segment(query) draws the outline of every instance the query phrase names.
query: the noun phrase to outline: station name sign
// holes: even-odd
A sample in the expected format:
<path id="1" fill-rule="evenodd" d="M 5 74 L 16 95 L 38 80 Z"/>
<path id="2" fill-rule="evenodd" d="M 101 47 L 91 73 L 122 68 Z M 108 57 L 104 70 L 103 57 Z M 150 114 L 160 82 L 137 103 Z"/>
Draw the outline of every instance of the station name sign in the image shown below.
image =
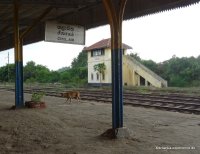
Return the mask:
<path id="1" fill-rule="evenodd" d="M 45 41 L 52 42 L 64 43 L 73 44 L 85 45 L 85 28 L 83 26 L 73 25 L 64 24 L 56 22 L 48 22 L 50 21 L 46 22 L 45 33 Z"/>

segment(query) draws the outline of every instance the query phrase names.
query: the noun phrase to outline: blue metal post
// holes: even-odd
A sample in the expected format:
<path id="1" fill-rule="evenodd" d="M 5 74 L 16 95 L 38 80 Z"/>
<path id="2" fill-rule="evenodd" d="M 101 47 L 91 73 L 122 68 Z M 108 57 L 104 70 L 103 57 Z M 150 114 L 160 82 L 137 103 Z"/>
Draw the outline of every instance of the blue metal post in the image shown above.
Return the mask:
<path id="1" fill-rule="evenodd" d="M 20 37 L 19 32 L 19 19 L 18 15 L 19 9 L 19 4 L 18 0 L 14 0 L 14 21 L 15 39 L 15 67 L 16 71 L 15 92 L 15 107 L 18 108 L 23 107 L 24 105 L 24 99 L 23 82 L 23 39 L 39 22 L 40 21 L 54 8 L 51 7 L 47 8 L 44 12 L 44 13 L 41 14 L 38 19 L 33 22 L 31 26 L 26 29 L 21 35 Z"/>
<path id="2" fill-rule="evenodd" d="M 111 53 L 112 63 L 112 125 L 113 129 L 114 129 L 118 128 L 123 127 L 123 92 L 122 75 L 122 49 L 113 49 Z"/>
<path id="3" fill-rule="evenodd" d="M 119 128 L 123 127 L 123 91 L 122 70 L 122 60 L 123 56 L 122 43 L 122 24 L 124 12 L 127 0 L 114 0 L 116 1 L 110 0 L 103 0 L 104 7 L 110 24 L 111 32 L 111 45 L 112 73 L 112 131 L 112 136 L 116 136 L 115 130 Z M 110 129 L 109 131 L 108 129 L 108 135 L 109 133 Z"/>
<path id="4" fill-rule="evenodd" d="M 22 39 L 20 39 L 19 32 L 19 5 L 18 0 L 14 0 L 14 24 L 15 42 L 15 49 L 14 47 L 15 53 L 15 86 L 15 107 L 18 108 L 24 107 L 24 102 L 23 85 L 23 63 L 22 46 Z"/>
<path id="5" fill-rule="evenodd" d="M 16 76 L 15 87 L 15 107 L 17 108 L 24 107 L 24 101 L 23 86 L 23 62 L 21 61 L 15 61 Z"/>

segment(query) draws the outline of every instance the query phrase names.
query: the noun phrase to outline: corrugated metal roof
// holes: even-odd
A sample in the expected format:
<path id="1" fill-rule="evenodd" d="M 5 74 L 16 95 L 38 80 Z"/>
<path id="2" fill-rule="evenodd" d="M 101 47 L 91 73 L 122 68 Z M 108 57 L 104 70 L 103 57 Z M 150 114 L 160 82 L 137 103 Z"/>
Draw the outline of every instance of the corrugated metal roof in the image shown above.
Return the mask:
<path id="1" fill-rule="evenodd" d="M 20 22 L 19 20 L 21 33 L 28 27 L 48 8 L 52 8 L 52 9 L 45 18 L 43 18 L 31 32 L 25 37 L 24 41 L 24 45 L 44 40 L 44 29 L 45 21 L 54 20 L 58 21 L 62 23 L 71 24 L 81 25 L 88 29 L 103 25 L 108 24 L 107 15 L 106 17 L 104 6 L 103 8 L 102 0 L 19 0 L 20 6 L 19 14 Z M 200 0 L 128 0 L 127 3 L 124 15 L 125 20 L 134 18 L 163 11 L 190 5 L 199 2 Z M 0 51 L 13 47 L 14 43 L 13 36 L 13 0 L 1 0 L 0 3 Z M 118 0 L 112 0 L 117 4 L 118 4 Z"/>
<path id="2" fill-rule="evenodd" d="M 104 39 L 100 41 L 95 43 L 92 45 L 88 47 L 86 47 L 82 50 L 86 51 L 90 51 L 91 50 L 105 48 L 103 49 L 107 48 L 111 48 L 111 40 L 109 37 L 108 39 Z M 123 43 L 122 46 L 123 49 L 131 49 L 133 48 Z"/>

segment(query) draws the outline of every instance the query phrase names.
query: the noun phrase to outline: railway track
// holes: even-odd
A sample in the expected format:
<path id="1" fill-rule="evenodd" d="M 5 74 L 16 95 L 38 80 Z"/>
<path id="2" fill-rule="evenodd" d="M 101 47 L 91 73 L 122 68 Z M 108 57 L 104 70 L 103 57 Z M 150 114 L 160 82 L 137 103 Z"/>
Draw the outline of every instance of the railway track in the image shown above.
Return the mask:
<path id="1" fill-rule="evenodd" d="M 198 114 L 200 114 L 200 97 L 188 96 L 177 95 L 171 94 L 145 94 L 140 94 L 132 92 L 124 92 L 124 104 L 127 105 L 138 106 L 154 108 L 165 110 L 175 111 L 182 112 Z M 108 102 L 112 102 L 112 96 L 111 92 L 91 92 L 85 91 L 87 92 L 82 92 L 82 94 L 81 98 L 87 100 L 95 101 Z"/>
<path id="2" fill-rule="evenodd" d="M 124 105 L 138 106 L 143 107 L 154 108 L 158 109 L 165 110 L 180 112 L 198 114 L 200 114 L 200 96 L 194 96 L 179 94 L 175 94 L 171 93 L 163 94 L 156 93 L 146 94 L 137 93 L 135 92 L 125 91 L 123 95 L 124 97 Z M 97 91 L 91 90 L 79 90 L 81 94 L 81 99 L 84 100 L 102 102 L 107 103 L 111 103 L 112 101 L 112 95 L 111 91 L 107 90 L 95 90 Z M 46 95 L 51 96 L 60 97 L 60 94 L 53 89 L 55 88 L 41 88 L 27 89 L 27 87 L 24 91 L 25 93 L 40 92 L 44 92 Z M 16 90 L 13 88 L 6 88 L 0 87 L 0 89 L 11 91 L 12 91 Z"/>

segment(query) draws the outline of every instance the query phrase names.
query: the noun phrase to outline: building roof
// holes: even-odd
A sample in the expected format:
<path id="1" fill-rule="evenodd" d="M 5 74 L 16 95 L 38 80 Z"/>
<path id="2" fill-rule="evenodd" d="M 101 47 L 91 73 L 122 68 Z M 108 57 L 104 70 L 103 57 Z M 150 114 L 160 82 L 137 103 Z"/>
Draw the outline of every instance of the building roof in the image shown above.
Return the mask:
<path id="1" fill-rule="evenodd" d="M 105 48 L 103 49 L 107 48 L 111 48 L 111 40 L 109 37 L 108 39 L 104 39 L 100 41 L 95 43 L 92 45 L 88 47 L 86 47 L 82 50 L 86 51 L 90 51 L 91 50 Z M 123 43 L 122 46 L 123 49 L 132 49 L 132 47 L 127 45 Z"/>
<path id="2" fill-rule="evenodd" d="M 44 40 L 45 36 L 45 21 L 57 21 L 64 24 L 72 24 L 84 26 L 86 30 L 92 28 L 103 25 L 108 24 L 108 19 L 106 15 L 102 0 L 18 0 L 15 2 L 19 2 L 19 24 L 20 34 L 26 31 L 31 25 L 35 25 L 33 29 L 26 36 L 23 40 L 24 45 Z M 194 4 L 200 1 L 200 0 L 128 0 L 126 6 L 124 13 L 124 20 L 131 19 L 151 14 L 182 7 Z M 0 3 L 0 51 L 8 49 L 14 47 L 14 35 L 13 20 L 14 16 L 13 9 L 13 0 L 1 0 Z M 117 8 L 119 4 L 119 0 L 112 0 Z"/>

